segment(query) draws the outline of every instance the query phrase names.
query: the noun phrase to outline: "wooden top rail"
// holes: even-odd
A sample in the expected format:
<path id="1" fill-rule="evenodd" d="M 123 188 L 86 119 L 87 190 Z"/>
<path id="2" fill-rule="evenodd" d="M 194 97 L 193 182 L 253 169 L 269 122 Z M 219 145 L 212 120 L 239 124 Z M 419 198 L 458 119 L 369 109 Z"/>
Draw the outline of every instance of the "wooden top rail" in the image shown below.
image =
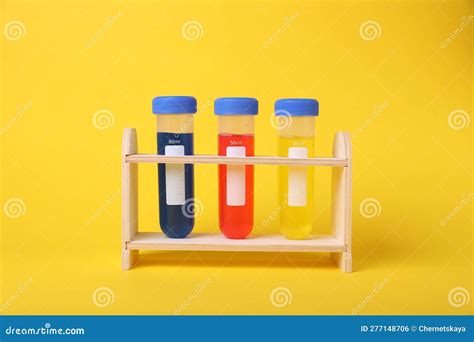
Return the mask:
<path id="1" fill-rule="evenodd" d="M 310 166 L 323 166 L 346 167 L 348 166 L 348 159 L 344 158 L 292 158 L 284 157 L 264 156 L 242 157 L 233 157 L 209 155 L 168 156 L 152 154 L 130 154 L 125 157 L 125 162 L 132 163 L 160 163 L 183 164 L 226 164 L 261 165 L 287 165 Z"/>

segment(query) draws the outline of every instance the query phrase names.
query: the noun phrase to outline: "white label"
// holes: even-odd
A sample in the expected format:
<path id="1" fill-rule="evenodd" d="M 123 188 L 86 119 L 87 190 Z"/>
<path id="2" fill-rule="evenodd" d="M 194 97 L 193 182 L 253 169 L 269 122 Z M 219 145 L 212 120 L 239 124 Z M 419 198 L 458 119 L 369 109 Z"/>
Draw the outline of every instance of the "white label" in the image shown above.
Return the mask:
<path id="1" fill-rule="evenodd" d="M 288 206 L 306 206 L 307 202 L 307 167 L 303 166 L 289 166 L 288 169 Z M 308 149 L 305 147 L 290 147 L 288 151 L 288 158 L 308 158 Z"/>
<path id="2" fill-rule="evenodd" d="M 245 194 L 245 184 L 246 178 L 245 169 L 245 165 L 227 165 L 227 173 L 226 190 L 227 196 L 226 201 L 228 206 L 244 206 L 246 201 Z M 236 147 L 232 146 L 226 147 L 226 156 L 235 157 L 246 157 L 246 148 L 243 146 Z"/>
<path id="3" fill-rule="evenodd" d="M 185 203 L 185 175 L 184 164 L 165 164 L 166 184 L 166 205 L 181 205 Z M 166 145 L 165 148 L 165 156 L 184 156 L 184 145 Z"/>

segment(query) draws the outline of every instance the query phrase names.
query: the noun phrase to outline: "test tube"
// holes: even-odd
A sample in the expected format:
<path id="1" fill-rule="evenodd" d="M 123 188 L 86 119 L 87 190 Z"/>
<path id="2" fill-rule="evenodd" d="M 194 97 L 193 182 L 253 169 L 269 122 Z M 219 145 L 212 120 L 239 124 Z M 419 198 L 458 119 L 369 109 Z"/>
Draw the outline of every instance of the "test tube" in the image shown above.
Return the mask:
<path id="1" fill-rule="evenodd" d="M 225 236 L 232 239 L 244 239 L 249 235 L 253 227 L 254 201 L 254 174 L 253 165 L 218 165 L 219 187 L 219 227 Z M 220 98 L 215 100 L 215 113 L 218 117 L 218 155 L 223 156 L 241 157 L 254 156 L 254 125 L 255 117 L 258 113 L 258 102 L 256 98 Z"/>
<path id="2" fill-rule="evenodd" d="M 314 216 L 314 196 L 313 192 L 314 176 L 314 166 L 279 166 L 278 172 L 279 184 L 278 197 L 280 205 L 280 226 L 281 232 L 287 239 L 305 239 L 309 237 L 312 231 Z M 275 115 L 277 120 L 278 134 L 278 155 L 291 158 L 306 158 L 314 156 L 315 118 L 319 113 L 319 102 L 314 99 L 280 99 L 275 102 Z"/>
<path id="3" fill-rule="evenodd" d="M 159 213 L 160 228 L 169 238 L 184 238 L 191 232 L 194 226 L 194 170 L 192 164 L 167 164 L 159 163 L 158 169 Z M 194 113 L 196 113 L 197 103 L 196 98 L 189 96 L 160 96 L 153 99 L 152 107 L 157 121 L 157 151 L 158 155 L 176 156 L 193 155 L 194 151 L 193 143 L 194 137 Z"/>

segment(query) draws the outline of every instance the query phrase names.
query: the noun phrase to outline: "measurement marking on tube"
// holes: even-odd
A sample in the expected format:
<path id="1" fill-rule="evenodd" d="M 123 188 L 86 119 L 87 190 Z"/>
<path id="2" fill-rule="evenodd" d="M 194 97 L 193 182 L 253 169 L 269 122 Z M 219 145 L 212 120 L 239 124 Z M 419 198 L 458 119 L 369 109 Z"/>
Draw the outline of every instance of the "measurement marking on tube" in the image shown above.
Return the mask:
<path id="1" fill-rule="evenodd" d="M 246 176 L 245 169 L 245 165 L 227 165 L 226 183 L 226 204 L 229 206 L 244 206 L 246 202 L 245 189 Z M 246 148 L 243 146 L 234 147 L 236 146 L 228 146 L 226 149 L 226 156 L 235 157 L 246 157 Z"/>
<path id="2" fill-rule="evenodd" d="M 166 191 L 166 205 L 181 205 L 185 203 L 185 172 L 183 164 L 166 164 L 165 167 Z M 166 145 L 165 148 L 165 156 L 184 156 L 184 145 Z"/>
<path id="3" fill-rule="evenodd" d="M 288 206 L 306 206 L 307 202 L 307 167 L 301 166 L 288 166 Z M 288 158 L 308 158 L 308 149 L 305 147 L 290 147 L 288 151 Z"/>

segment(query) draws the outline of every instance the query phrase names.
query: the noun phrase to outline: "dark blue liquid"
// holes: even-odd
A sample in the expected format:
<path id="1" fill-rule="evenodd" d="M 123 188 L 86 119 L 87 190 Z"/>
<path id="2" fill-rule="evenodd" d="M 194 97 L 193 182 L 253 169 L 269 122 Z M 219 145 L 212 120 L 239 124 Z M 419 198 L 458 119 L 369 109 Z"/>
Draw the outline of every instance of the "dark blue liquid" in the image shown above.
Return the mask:
<path id="1" fill-rule="evenodd" d="M 163 232 L 170 238 L 184 238 L 191 232 L 194 226 L 194 171 L 192 164 L 184 164 L 185 174 L 185 203 L 181 205 L 168 205 L 166 199 L 166 192 L 175 190 L 166 188 L 166 164 L 158 164 L 159 199 L 160 219 L 160 225 Z M 193 133 L 173 133 L 159 132 L 157 135 L 157 151 L 159 155 L 165 155 L 165 147 L 168 145 L 180 145 L 184 146 L 184 155 L 193 155 Z"/>

